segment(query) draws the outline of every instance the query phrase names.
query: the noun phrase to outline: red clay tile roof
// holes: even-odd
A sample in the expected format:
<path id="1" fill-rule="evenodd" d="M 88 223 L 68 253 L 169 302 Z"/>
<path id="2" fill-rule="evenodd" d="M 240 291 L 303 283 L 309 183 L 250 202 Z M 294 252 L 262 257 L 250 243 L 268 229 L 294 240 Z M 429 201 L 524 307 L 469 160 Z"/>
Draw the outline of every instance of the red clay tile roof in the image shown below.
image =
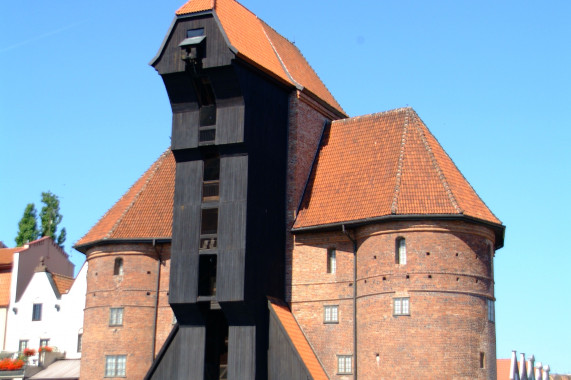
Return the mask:
<path id="1" fill-rule="evenodd" d="M 363 220 L 392 215 L 463 215 L 500 225 L 498 220 L 479 197 L 412 108 L 403 108 L 380 113 L 334 121 L 325 134 L 293 229 Z"/>
<path id="2" fill-rule="evenodd" d="M 238 56 L 274 75 L 283 81 L 304 89 L 311 93 L 344 115 L 345 113 L 303 56 L 297 47 L 276 32 L 246 8 L 234 0 L 190 0 L 175 12 L 179 16 L 210 10 L 213 10 L 217 15 L 230 43 L 238 52 Z"/>
<path id="3" fill-rule="evenodd" d="M 67 293 L 73 284 L 74 280 L 72 277 L 65 276 L 59 274 L 51 273 L 52 277 L 57 288 L 60 294 L 64 294 Z"/>
<path id="4" fill-rule="evenodd" d="M 328 378 L 325 372 L 297 322 L 288 307 L 283 302 L 276 299 L 270 298 L 269 300 L 270 310 L 275 314 L 285 330 L 292 343 L 314 380 L 327 380 Z"/>
<path id="5" fill-rule="evenodd" d="M 12 274 L 11 270 L 6 270 L 1 272 L 0 273 L 0 307 L 6 307 L 9 305 L 10 301 L 11 273 Z"/>
<path id="6" fill-rule="evenodd" d="M 1 248 L 0 251 L 0 265 L 3 265 L 12 264 L 13 260 L 13 255 L 14 253 L 22 251 L 26 249 L 27 248 L 21 247 L 17 247 L 15 248 Z"/>
<path id="7" fill-rule="evenodd" d="M 510 378 L 510 373 L 511 359 L 497 359 L 497 380 L 509 380 Z"/>
<path id="8" fill-rule="evenodd" d="M 170 238 L 172 233 L 172 216 L 174 189 L 175 167 L 175 161 L 170 149 L 163 153 L 160 157 L 121 198 L 96 224 L 89 232 L 76 243 L 75 248 L 81 251 L 89 245 L 104 240 Z"/>

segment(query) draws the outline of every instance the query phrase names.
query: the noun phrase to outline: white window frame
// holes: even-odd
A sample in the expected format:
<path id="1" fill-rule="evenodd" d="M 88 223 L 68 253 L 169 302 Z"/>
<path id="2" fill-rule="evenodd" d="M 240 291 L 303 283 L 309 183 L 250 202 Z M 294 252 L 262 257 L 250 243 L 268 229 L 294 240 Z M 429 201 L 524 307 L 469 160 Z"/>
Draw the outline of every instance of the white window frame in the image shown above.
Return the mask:
<path id="1" fill-rule="evenodd" d="M 126 377 L 126 355 L 105 355 L 105 377 Z"/>
<path id="2" fill-rule="evenodd" d="M 403 237 L 398 237 L 396 240 L 396 263 L 400 265 L 405 265 L 407 260 L 406 245 L 406 239 Z"/>
<path id="3" fill-rule="evenodd" d="M 33 306 L 32 321 L 41 321 L 42 319 L 42 312 L 43 304 L 41 303 L 34 303 Z"/>
<path id="4" fill-rule="evenodd" d="M 337 355 L 337 372 L 339 375 L 352 374 L 352 355 Z"/>
<path id="5" fill-rule="evenodd" d="M 119 307 L 117 308 L 110 308 L 109 319 L 109 326 L 122 326 L 123 324 L 123 319 L 124 309 L 123 307 Z"/>
<path id="6" fill-rule="evenodd" d="M 393 315 L 397 316 L 401 316 L 402 315 L 406 316 L 410 315 L 410 301 L 409 297 L 397 297 L 393 298 Z"/>
<path id="7" fill-rule="evenodd" d="M 324 308 L 324 323 L 328 324 L 332 324 L 339 323 L 339 314 L 338 305 L 325 305 Z"/>

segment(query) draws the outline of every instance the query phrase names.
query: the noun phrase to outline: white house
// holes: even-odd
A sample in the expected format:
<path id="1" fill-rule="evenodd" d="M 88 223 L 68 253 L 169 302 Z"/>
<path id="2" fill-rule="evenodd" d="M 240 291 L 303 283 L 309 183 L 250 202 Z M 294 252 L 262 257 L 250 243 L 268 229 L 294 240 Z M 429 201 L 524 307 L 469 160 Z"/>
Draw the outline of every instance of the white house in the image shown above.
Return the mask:
<path id="1" fill-rule="evenodd" d="M 21 351 L 25 348 L 38 349 L 43 346 L 48 346 L 60 352 L 65 352 L 66 358 L 79 358 L 81 354 L 81 344 L 83 320 L 83 312 L 85 304 L 87 263 L 84 264 L 75 280 L 73 278 L 52 273 L 42 260 L 36 269 L 29 283 L 17 301 L 13 299 L 8 309 L 6 332 L 5 350 L 14 352 Z M 38 359 L 37 355 L 31 358 L 32 362 Z"/>

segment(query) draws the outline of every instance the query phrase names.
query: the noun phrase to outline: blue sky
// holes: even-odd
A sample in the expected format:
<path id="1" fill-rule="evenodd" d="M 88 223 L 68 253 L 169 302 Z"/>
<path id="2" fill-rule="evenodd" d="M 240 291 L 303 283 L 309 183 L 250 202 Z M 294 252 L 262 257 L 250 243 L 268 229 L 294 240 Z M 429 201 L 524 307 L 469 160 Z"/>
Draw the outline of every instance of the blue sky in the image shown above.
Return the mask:
<path id="1" fill-rule="evenodd" d="M 495 260 L 497 357 L 509 357 L 512 349 L 531 354 L 558 373 L 571 373 L 571 282 L 568 274 L 571 263 L 568 233 L 571 208 L 567 199 L 571 185 L 571 129 L 566 117 L 571 103 L 571 1 L 363 1 L 282 1 L 242 0 L 243 4 L 297 45 L 348 114 L 355 116 L 406 106 L 414 108 L 488 206 L 507 225 L 505 247 L 497 252 Z M 171 110 L 160 76 L 147 64 L 155 55 L 181 1 L 126 0 L 85 2 L 66 0 L 46 2 L 26 0 L 0 3 L 0 240 L 13 247 L 19 221 L 28 202 L 40 207 L 40 193 L 48 190 L 58 195 L 68 238 L 65 246 L 78 270 L 85 256 L 71 248 L 100 218 L 170 144 Z"/>

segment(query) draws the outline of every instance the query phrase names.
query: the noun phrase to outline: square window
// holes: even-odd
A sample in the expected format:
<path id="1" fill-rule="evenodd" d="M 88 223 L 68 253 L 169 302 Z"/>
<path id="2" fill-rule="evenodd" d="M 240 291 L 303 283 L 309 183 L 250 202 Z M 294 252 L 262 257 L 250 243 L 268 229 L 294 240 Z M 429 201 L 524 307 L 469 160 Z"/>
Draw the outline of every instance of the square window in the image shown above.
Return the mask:
<path id="1" fill-rule="evenodd" d="M 32 321 L 41 321 L 42 317 L 42 304 L 33 304 L 33 312 Z"/>
<path id="2" fill-rule="evenodd" d="M 109 325 L 110 326 L 118 326 L 123 325 L 123 308 L 110 308 Z"/>
<path id="3" fill-rule="evenodd" d="M 328 306 L 324 306 L 324 323 L 338 323 L 338 305 L 330 305 Z"/>
<path id="4" fill-rule="evenodd" d="M 106 355 L 105 372 L 105 377 L 126 377 L 126 355 Z"/>
<path id="5" fill-rule="evenodd" d="M 395 298 L 393 299 L 394 305 L 394 315 L 410 315 L 409 304 L 409 298 Z"/>
<path id="6" fill-rule="evenodd" d="M 352 356 L 350 355 L 338 355 L 338 374 L 351 374 L 352 372 Z"/>
<path id="7" fill-rule="evenodd" d="M 329 248 L 327 251 L 327 273 L 335 273 L 336 271 L 336 249 L 334 248 Z"/>

